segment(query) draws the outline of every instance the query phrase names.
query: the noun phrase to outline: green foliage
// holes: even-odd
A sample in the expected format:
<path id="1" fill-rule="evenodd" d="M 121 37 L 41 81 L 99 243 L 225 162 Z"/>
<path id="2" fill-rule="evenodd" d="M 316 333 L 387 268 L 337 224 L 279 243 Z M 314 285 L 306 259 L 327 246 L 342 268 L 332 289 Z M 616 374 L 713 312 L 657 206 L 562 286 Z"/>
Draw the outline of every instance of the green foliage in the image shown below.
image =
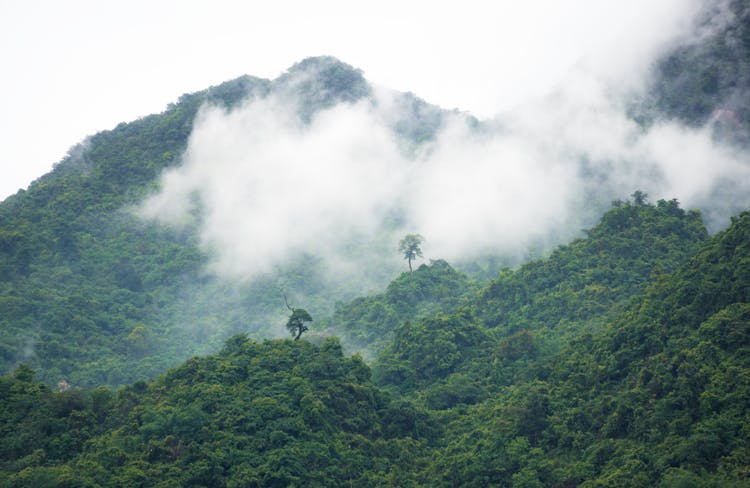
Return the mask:
<path id="1" fill-rule="evenodd" d="M 154 189 L 156 175 L 179 161 L 198 109 L 205 101 L 230 108 L 246 97 L 288 90 L 301 95 L 300 114 L 306 121 L 320 108 L 362 99 L 370 90 L 361 73 L 331 57 L 304 60 L 274 82 L 245 77 L 182 98 L 165 111 L 96 135 L 71 150 L 52 172 L 0 205 L 0 365 L 9 375 L 0 377 L 0 486 L 702 486 L 750 486 L 750 211 L 735 217 L 728 229 L 709 239 L 698 212 L 681 210 L 676 200 L 648 203 L 645 193 L 635 191 L 632 202 L 617 202 L 585 236 L 515 270 L 506 269 L 482 288 L 440 260 L 412 271 L 411 261 L 421 255 L 421 235 L 406 235 L 399 248 L 411 269 L 394 280 L 383 293 L 340 303 L 322 327 L 375 357 L 372 372 L 360 355 L 345 356 L 339 339 L 316 335 L 318 345 L 296 340 L 254 341 L 282 304 L 273 298 L 280 283 L 305 290 L 314 314 L 328 306 L 315 291 L 322 287 L 315 258 L 303 258 L 238 291 L 200 273 L 205 260 L 192 227 L 181 233 L 138 222 L 126 209 Z M 716 132 L 742 143 L 748 119 L 748 22 L 748 1 L 728 2 L 736 18 L 699 42 L 676 50 L 658 65 L 654 110 L 696 125 L 714 119 Z M 413 135 L 413 141 L 428 140 L 440 124 L 441 114 L 408 94 L 395 102 L 412 105 L 416 119 L 396 122 L 398 132 Z M 313 317 L 305 309 L 292 309 L 287 325 L 297 340 Z M 216 351 L 221 353 L 192 358 L 154 380 L 146 380 L 194 354 Z M 125 385 L 117 391 L 94 385 Z"/>
<path id="2" fill-rule="evenodd" d="M 480 311 L 480 316 L 488 327 L 501 329 L 508 334 L 527 328 L 571 329 L 575 331 L 598 324 L 611 317 L 626 304 L 629 298 L 641 290 L 654 274 L 669 272 L 686 259 L 707 236 L 699 214 L 682 210 L 676 201 L 659 201 L 655 206 L 644 202 L 645 195 L 636 192 L 635 198 L 638 203 L 617 202 L 602 218 L 600 224 L 587 232 L 587 237 L 558 248 L 547 258 L 526 263 L 516 271 L 504 270 L 483 293 L 477 305 Z"/>
<path id="3" fill-rule="evenodd" d="M 154 382 L 141 382 L 124 388 L 113 395 L 104 390 L 52 393 L 33 381 L 4 377 L 0 379 L 1 439 L 0 470 L 10 486 L 59 486 L 65 479 L 72 486 L 129 486 L 135 484 L 152 486 L 168 482 L 175 486 L 201 485 L 206 486 L 364 486 L 384 484 L 394 472 L 404 484 L 414 480 L 414 475 L 392 466 L 408 466 L 420 457 L 434 430 L 432 419 L 406 402 L 393 402 L 369 382 L 369 369 L 358 357 L 344 358 L 337 339 L 329 339 L 318 347 L 302 341 L 253 342 L 242 336 L 232 337 L 220 355 L 193 359 Z"/>
<path id="4" fill-rule="evenodd" d="M 303 333 L 307 331 L 308 329 L 304 322 L 310 322 L 313 320 L 310 314 L 305 309 L 293 308 L 286 324 L 286 327 L 294 338 L 295 341 L 299 339 Z"/>
<path id="5" fill-rule="evenodd" d="M 460 310 L 451 315 L 426 318 L 414 323 L 404 323 L 396 329 L 393 345 L 385 350 L 379 359 L 377 373 L 381 383 L 391 384 L 407 389 L 434 382 L 461 368 L 464 364 L 481 355 L 491 343 L 492 339 L 467 310 Z"/>
<path id="6" fill-rule="evenodd" d="M 383 347 L 391 342 L 393 332 L 399 324 L 416 319 L 441 312 L 447 312 L 455 308 L 465 301 L 468 294 L 477 286 L 464 275 L 456 271 L 446 261 L 438 260 L 426 265 L 422 265 L 411 274 L 403 274 L 389 284 L 385 293 L 358 298 L 348 303 L 339 306 L 326 326 L 333 333 L 341 336 L 346 344 L 355 349 L 376 353 Z"/>
<path id="7" fill-rule="evenodd" d="M 444 437 L 448 443 L 437 451 L 431 473 L 447 485 L 511 484 L 533 474 L 528 482 L 551 486 L 750 486 L 749 472 L 750 378 L 750 269 L 748 263 L 750 236 L 750 213 L 744 213 L 724 232 L 709 240 L 685 263 L 670 275 L 658 274 L 646 290 L 636 295 L 623 312 L 592 334 L 587 332 L 569 340 L 534 377 L 517 377 L 515 384 L 489 391 L 489 397 L 467 410 L 449 409 Z M 528 361 L 528 355 L 539 354 L 528 348 L 530 337 L 511 336 L 501 342 L 505 360 Z M 528 441 L 527 452 L 537 452 L 542 463 L 527 471 L 523 463 L 507 451 L 511 444 Z"/>
<path id="8" fill-rule="evenodd" d="M 418 234 L 407 234 L 399 243 L 399 251 L 408 262 L 410 272 L 412 272 L 412 267 L 411 262 L 418 257 L 423 257 L 421 245 L 425 238 Z"/>
<path id="9" fill-rule="evenodd" d="M 360 71 L 330 56 L 310 57 L 297 63 L 275 81 L 276 89 L 283 93 L 294 96 L 299 105 L 298 111 L 303 121 L 309 121 L 317 110 L 333 106 L 338 102 L 353 103 L 370 94 L 371 88 Z"/>
<path id="10" fill-rule="evenodd" d="M 0 486 L 128 486 L 133 484 L 172 486 L 382 486 L 750 486 L 750 266 L 750 212 L 738 216 L 727 231 L 705 241 L 680 265 L 688 245 L 671 237 L 674 233 L 699 242 L 704 234 L 692 215 L 667 202 L 656 204 L 618 204 L 587 237 L 553 253 L 543 264 L 551 269 L 567 261 L 568 281 L 584 280 L 610 259 L 625 269 L 612 277 L 638 277 L 621 286 L 634 289 L 627 302 L 602 312 L 595 328 L 549 327 L 542 322 L 515 329 L 489 328 L 480 314 L 489 310 L 482 298 L 495 296 L 496 281 L 475 295 L 463 277 L 441 262 L 401 275 L 384 295 L 354 301 L 376 307 L 400 296 L 404 314 L 421 301 L 421 289 L 433 298 L 456 293 L 465 297 L 397 323 L 372 372 L 359 356 L 345 357 L 338 339 L 325 339 L 320 345 L 288 340 L 254 342 L 245 335 L 231 337 L 218 355 L 193 358 L 153 382 L 140 381 L 114 392 L 106 389 L 54 391 L 34 379 L 34 371 L 24 364 L 0 381 Z M 623 251 L 601 254 L 602 240 L 614 234 L 637 248 L 643 240 L 663 250 L 650 255 L 661 268 L 640 281 L 644 256 Z M 135 341 L 149 331 L 138 324 L 129 330 Z M 530 275 L 530 289 L 543 277 L 540 273 Z"/>
<path id="11" fill-rule="evenodd" d="M 728 3 L 730 19 L 723 18 L 702 41 L 677 47 L 657 64 L 657 72 L 650 101 L 660 113 L 672 117 L 676 117 L 691 125 L 700 125 L 714 118 L 719 130 L 727 131 L 728 136 L 747 142 L 750 131 L 750 106 L 747 95 L 750 91 L 750 6 L 746 0 L 733 0 Z"/>
<path id="12" fill-rule="evenodd" d="M 185 357 L 194 332 L 171 322 L 168 317 L 176 317 L 175 308 L 183 304 L 186 282 L 197 281 L 204 258 L 194 237 L 182 236 L 140 222 L 123 208 L 134 204 L 153 188 L 155 178 L 162 170 L 177 163 L 186 145 L 196 112 L 206 102 L 232 106 L 252 93 L 262 92 L 267 82 L 246 76 L 195 94 L 186 95 L 161 114 L 148 116 L 95 135 L 70 150 L 52 172 L 0 204 L 0 371 L 9 371 L 20 362 L 29 362 L 39 373 L 41 379 L 52 384 L 67 378 L 73 385 L 119 384 L 159 373 Z"/>
<path id="13" fill-rule="evenodd" d="M 0 204 L 0 373 L 10 373 L 19 363 L 28 362 L 42 380 L 52 385 L 63 379 L 75 386 L 118 385 L 153 376 L 193 355 L 215 352 L 232 333 L 247 332 L 260 339 L 273 335 L 268 325 L 282 319 L 276 291 L 281 287 L 306 298 L 307 310 L 316 317 L 330 314 L 335 302 L 351 300 L 361 289 L 349 283 L 329 284 L 328 273 L 312 255 L 287 262 L 250 284 L 231 286 L 205 273 L 206 255 L 201 249 L 197 230 L 201 209 L 197 208 L 192 220 L 180 231 L 141 222 L 131 210 L 158 187 L 157 177 L 164 170 L 179 164 L 199 108 L 207 103 L 231 109 L 247 99 L 272 93 L 298 96 L 303 119 L 338 102 L 354 102 L 371 92 L 360 71 L 329 57 L 307 59 L 273 81 L 244 76 L 197 93 L 184 95 L 162 113 L 147 116 L 92 136 L 70 150 L 68 155 L 48 174 Z M 371 279 L 375 282 L 387 280 L 384 274 Z"/>

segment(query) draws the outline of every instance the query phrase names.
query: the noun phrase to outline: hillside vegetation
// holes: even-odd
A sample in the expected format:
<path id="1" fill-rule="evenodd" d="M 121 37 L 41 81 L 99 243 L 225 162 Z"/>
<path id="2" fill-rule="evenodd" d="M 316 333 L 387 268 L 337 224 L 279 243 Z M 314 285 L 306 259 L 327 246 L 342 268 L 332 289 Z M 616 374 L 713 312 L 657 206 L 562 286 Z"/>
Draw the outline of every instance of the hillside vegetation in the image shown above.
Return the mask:
<path id="1" fill-rule="evenodd" d="M 180 164 L 197 113 L 205 103 L 230 108 L 270 94 L 298 97 L 300 117 L 308 120 L 314 113 L 338 103 L 351 103 L 369 95 L 371 89 L 359 71 L 330 57 L 305 59 L 273 81 L 245 76 L 194 94 L 185 95 L 160 114 L 152 115 L 95 135 L 74 147 L 52 172 L 0 204 L 0 371 L 9 372 L 21 362 L 34 366 L 40 379 L 52 384 L 63 379 L 76 386 L 119 385 L 154 376 L 195 354 L 215 353 L 232 333 L 245 332 L 262 339 L 278 335 L 271 323 L 284 323 L 284 294 L 306 297 L 305 307 L 316 317 L 328 315 L 336 302 L 353 299 L 366 288 L 359 282 L 331 283 L 317 256 L 304 255 L 249 283 L 226 283 L 205 271 L 208 259 L 194 223 L 181 231 L 142 220 L 135 214 L 134 207 L 157 188 L 159 176 L 163 170 Z M 440 124 L 442 111 L 408 94 L 397 95 L 396 100 L 404 106 L 405 118 L 394 120 L 394 132 L 413 141 L 427 140 Z"/>
<path id="2" fill-rule="evenodd" d="M 399 274 L 375 259 L 339 280 L 320 257 L 303 253 L 251 281 L 228 282 L 208 272 L 212 249 L 200 239 L 201 206 L 183 228 L 140 220 L 134 208 L 159 189 L 162 171 L 180 165 L 198 112 L 208 103 L 230 110 L 264 96 L 298 97 L 297 115 L 305 128 L 320 110 L 357 102 L 376 103 L 372 87 L 357 70 L 328 56 L 304 60 L 273 81 L 246 76 L 181 98 L 164 111 L 95 135 L 78 145 L 51 172 L 0 204 L 0 487 L 250 487 L 254 486 L 595 487 L 750 487 L 750 210 L 737 214 L 722 231 L 709 236 L 699 210 L 683 209 L 677 200 L 650 201 L 641 190 L 601 211 L 598 223 L 565 244 L 533 254 L 537 257 L 495 273 L 497 263 L 514 262 L 500 251 L 461 268 L 440 258 L 412 267 L 413 249 Z M 634 112 L 643 127 L 674 117 L 739 153 L 748 140 L 749 1 L 730 0 L 724 24 L 688 45 L 677 46 L 657 64 L 651 93 Z M 417 152 L 439 132 L 447 113 L 409 94 L 394 94 L 390 133 L 407 152 Z M 394 211 L 366 249 L 397 248 L 389 233 L 403 230 L 405 216 Z M 310 329 L 291 339 L 282 326 L 292 312 Z M 475 135 L 489 127 L 467 116 L 464 120 Z M 585 211 L 599 213 L 598 201 Z"/>
<path id="3" fill-rule="evenodd" d="M 231 338 L 218 355 L 193 359 L 151 382 L 138 382 L 115 392 L 105 389 L 55 391 L 33 379 L 33 371 L 24 365 L 0 381 L 0 430 L 3 434 L 0 483 L 7 486 L 288 486 L 292 485 L 437 486 L 747 486 L 749 442 L 750 264 L 750 215 L 749 211 L 736 218 L 729 229 L 703 242 L 671 275 L 659 272 L 624 305 L 595 321 L 600 325 L 565 329 L 556 348 L 540 347 L 536 329 L 511 332 L 500 326 L 489 327 L 480 320 L 481 309 L 503 278 L 475 293 L 475 302 L 404 323 L 393 330 L 393 341 L 375 364 L 375 384 L 370 378 L 370 368 L 357 356 L 346 358 L 336 338 L 315 345 L 302 341 L 253 342 L 243 335 Z M 654 214 L 670 204 L 626 205 L 614 208 Z M 681 212 L 684 228 L 695 224 L 695 216 Z"/>

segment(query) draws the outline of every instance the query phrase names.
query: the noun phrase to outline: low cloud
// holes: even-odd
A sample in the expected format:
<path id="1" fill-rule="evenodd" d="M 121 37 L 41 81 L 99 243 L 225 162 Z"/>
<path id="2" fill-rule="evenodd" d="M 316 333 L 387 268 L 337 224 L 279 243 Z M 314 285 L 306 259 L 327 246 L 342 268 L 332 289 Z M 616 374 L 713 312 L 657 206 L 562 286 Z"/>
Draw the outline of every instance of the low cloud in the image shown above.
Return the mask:
<path id="1" fill-rule="evenodd" d="M 577 79 L 547 99 L 503 115 L 477 129 L 462 113 L 447 115 L 435 139 L 414 150 L 392 130 L 391 121 L 400 117 L 388 111 L 399 105 L 387 100 L 343 103 L 317 113 L 308 124 L 298 118 L 296 100 L 275 96 L 249 102 L 231 111 L 209 105 L 199 113 L 182 165 L 163 174 L 160 191 L 144 203 L 140 214 L 175 225 L 198 219 L 202 244 L 212 253 L 211 270 L 218 275 L 244 280 L 268 272 L 295 256 L 308 254 L 322 257 L 332 269 L 366 269 L 361 260 L 383 260 L 394 268 L 398 261 L 395 244 L 402 233 L 418 232 L 426 236 L 429 257 L 464 260 L 487 253 L 518 254 L 553 235 L 566 239 L 591 223 L 586 217 L 600 212 L 607 203 L 641 188 L 655 198 L 677 198 L 687 207 L 706 208 L 716 221 L 728 218 L 726 212 L 748 204 L 748 168 L 743 155 L 714 142 L 710 128 L 690 129 L 675 123 L 660 123 L 645 129 L 626 116 L 622 107 L 608 98 L 605 87 L 579 73 Z M 393 249 L 392 260 L 386 256 L 388 245 Z M 386 235 L 391 241 L 374 247 Z"/>
<path id="2" fill-rule="evenodd" d="M 216 107 L 206 107 L 199 114 L 181 167 L 164 174 L 162 181 L 162 191 L 143 204 L 142 215 L 174 224 L 189 222 L 193 214 L 200 213 L 202 242 L 213 254 L 212 270 L 221 275 L 240 278 L 267 273 L 293 256 L 308 254 L 346 258 L 353 241 L 369 241 L 376 238 L 384 220 L 397 204 L 410 172 L 410 165 L 399 149 L 395 137 L 366 104 L 342 104 L 321 112 L 307 125 L 297 115 L 297 105 L 287 98 L 273 96 L 248 103 L 230 112 Z"/>
<path id="3" fill-rule="evenodd" d="M 144 202 L 138 212 L 144 217 L 175 225 L 198 225 L 202 244 L 211 257 L 210 270 L 219 276 L 241 281 L 252 280 L 302 256 L 315 256 L 331 274 L 360 277 L 360 284 L 383 283 L 404 266 L 396 250 L 399 237 L 415 231 L 425 236 L 425 255 L 456 262 L 486 255 L 523 256 L 530 246 L 548 246 L 569 240 L 594 223 L 612 200 L 626 198 L 635 190 L 647 191 L 652 200 L 677 198 L 684 207 L 702 209 L 712 230 L 723 227 L 731 215 L 750 205 L 750 168 L 746 152 L 718 142 L 715 125 L 692 129 L 673 121 L 657 121 L 645 126 L 627 115 L 631 102 L 647 84 L 629 78 L 617 85 L 610 71 L 582 62 L 546 97 L 523 104 L 482 122 L 459 112 L 444 112 L 436 134 L 418 145 L 398 131 L 398 120 L 414 129 L 414 106 L 401 95 L 376 86 L 358 102 L 342 102 L 300 118 L 301 101 L 289 90 L 280 90 L 263 98 L 255 98 L 229 111 L 209 104 L 199 112 L 181 165 L 164 173 L 160 191 Z M 640 46 L 655 57 L 666 41 L 659 38 L 659 46 Z M 695 35 L 706 36 L 707 23 Z M 296 73 L 304 82 L 311 74 Z M 287 76 L 285 86 L 295 86 Z"/>

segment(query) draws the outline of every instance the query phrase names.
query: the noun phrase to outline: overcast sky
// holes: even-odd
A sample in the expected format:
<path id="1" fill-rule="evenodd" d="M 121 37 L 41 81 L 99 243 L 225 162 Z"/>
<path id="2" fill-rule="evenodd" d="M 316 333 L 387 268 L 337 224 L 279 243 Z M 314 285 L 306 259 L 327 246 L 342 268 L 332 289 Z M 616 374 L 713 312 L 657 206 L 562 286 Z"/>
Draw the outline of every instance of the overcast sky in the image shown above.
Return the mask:
<path id="1" fill-rule="evenodd" d="M 119 2 L 72 0 L 0 0 L 0 108 L 0 199 L 8 196 L 50 170 L 72 145 L 91 134 L 160 110 L 184 93 L 200 90 L 246 73 L 272 79 L 301 58 L 328 53 L 362 70 L 371 82 L 410 92 L 446 108 L 457 108 L 487 117 L 548 91 L 575 66 L 585 65 L 607 77 L 639 81 L 647 59 L 686 29 L 698 0 L 571 0 L 423 2 L 282 1 L 264 2 L 213 0 L 205 2 L 138 0 Z"/>

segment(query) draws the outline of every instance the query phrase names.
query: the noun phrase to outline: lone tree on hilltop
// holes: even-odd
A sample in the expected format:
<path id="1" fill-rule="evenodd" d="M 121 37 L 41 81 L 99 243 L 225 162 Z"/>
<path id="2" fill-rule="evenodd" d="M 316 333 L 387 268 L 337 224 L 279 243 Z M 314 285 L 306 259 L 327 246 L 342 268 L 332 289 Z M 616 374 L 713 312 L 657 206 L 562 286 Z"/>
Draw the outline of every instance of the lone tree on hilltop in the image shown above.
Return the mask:
<path id="1" fill-rule="evenodd" d="M 410 273 L 412 273 L 412 268 L 411 261 L 417 257 L 423 257 L 422 251 L 420 247 L 425 238 L 418 234 L 408 234 L 399 242 L 399 250 L 408 262 Z"/>
<path id="2" fill-rule="evenodd" d="M 305 309 L 295 308 L 289 305 L 286 295 L 284 297 L 287 308 L 292 312 L 286 324 L 286 327 L 294 338 L 295 341 L 299 340 L 302 334 L 310 329 L 304 324 L 313 320 L 310 314 Z"/>
<path id="3" fill-rule="evenodd" d="M 640 190 L 637 190 L 631 195 L 633 199 L 633 203 L 636 205 L 642 206 L 647 204 L 648 196 L 648 194 Z"/>

